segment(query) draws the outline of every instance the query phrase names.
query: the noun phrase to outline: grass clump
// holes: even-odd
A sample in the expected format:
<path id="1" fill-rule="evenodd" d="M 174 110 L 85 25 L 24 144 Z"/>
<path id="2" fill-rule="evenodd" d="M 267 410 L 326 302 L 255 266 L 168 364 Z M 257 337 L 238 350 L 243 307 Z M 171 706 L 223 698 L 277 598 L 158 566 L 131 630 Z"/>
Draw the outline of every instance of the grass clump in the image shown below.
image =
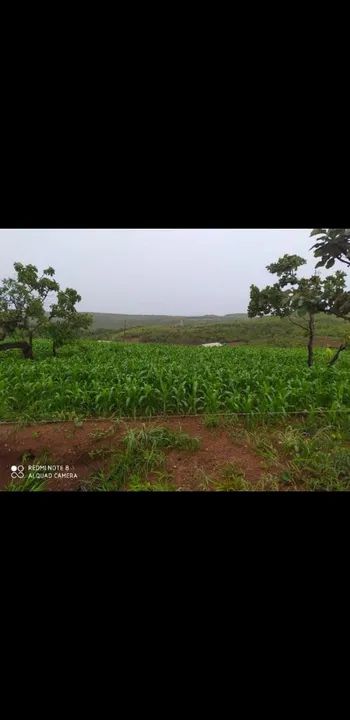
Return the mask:
<path id="1" fill-rule="evenodd" d="M 36 492 L 45 490 L 48 482 L 48 478 L 41 478 L 40 476 L 41 472 L 28 471 L 24 471 L 24 477 L 20 480 L 13 480 L 6 486 L 5 490 L 11 492 Z M 21 463 L 25 463 L 30 460 L 31 465 L 42 466 L 53 464 L 50 455 L 45 451 L 39 458 L 33 458 L 26 453 L 22 455 Z"/>
<path id="2" fill-rule="evenodd" d="M 234 463 L 229 463 L 224 468 L 219 479 L 211 479 L 204 475 L 203 482 L 203 489 L 224 492 L 251 491 L 253 486 L 246 480 L 245 475 L 241 468 Z"/>
<path id="3" fill-rule="evenodd" d="M 166 473 L 158 472 L 156 473 L 157 479 L 153 482 L 143 479 L 140 475 L 136 475 L 131 478 L 128 484 L 128 491 L 149 492 L 167 492 L 172 491 L 176 489 L 174 485 L 172 484 L 171 479 Z"/>
<path id="4" fill-rule="evenodd" d="M 223 418 L 217 415 L 205 415 L 203 419 L 203 423 L 205 427 L 210 428 L 216 428 L 220 427 L 223 423 Z"/>
<path id="5" fill-rule="evenodd" d="M 314 425 L 308 425 L 306 430 L 304 425 L 300 428 L 287 427 L 285 431 L 279 434 L 279 444 L 290 459 L 285 474 L 290 485 L 296 485 L 300 490 L 315 491 L 350 491 L 350 448 L 339 445 L 339 437 L 343 434 L 331 425 L 326 425 L 318 428 Z"/>
<path id="6" fill-rule="evenodd" d="M 112 437 L 116 432 L 117 428 L 116 424 L 115 426 L 111 426 L 105 430 L 96 430 L 89 433 L 89 437 L 95 440 L 98 440 L 107 438 Z"/>
<path id="7" fill-rule="evenodd" d="M 15 492 L 34 492 L 41 491 L 45 490 L 47 483 L 47 479 L 41 479 L 34 477 L 32 473 L 24 475 L 24 479 L 17 483 L 13 481 L 6 487 L 6 491 Z"/>
<path id="8" fill-rule="evenodd" d="M 270 473 L 266 473 L 257 481 L 251 489 L 255 491 L 262 492 L 275 492 L 280 490 L 280 477 L 276 475 Z"/>
<path id="9" fill-rule="evenodd" d="M 130 430 L 123 439 L 123 449 L 112 456 L 110 465 L 108 469 L 101 470 L 93 476 L 88 484 L 89 489 L 108 491 L 132 490 L 137 491 L 168 491 L 174 489 L 165 473 L 158 474 L 157 479 L 151 482 L 148 478 L 149 474 L 162 470 L 165 462 L 165 456 L 163 450 L 172 448 L 196 450 L 199 446 L 199 439 L 191 437 L 185 433 L 172 431 L 162 427 L 158 427 L 147 429 L 145 426 L 138 430 Z"/>
<path id="10" fill-rule="evenodd" d="M 111 448 L 96 448 L 88 452 L 88 456 L 92 459 L 103 459 L 114 452 L 115 451 Z"/>
<path id="11" fill-rule="evenodd" d="M 248 438 L 252 443 L 258 453 L 264 458 L 270 462 L 275 462 L 278 458 L 278 453 L 276 449 L 269 438 L 263 433 L 262 435 L 261 431 L 256 430 L 248 433 Z"/>
<path id="12" fill-rule="evenodd" d="M 198 438 L 192 437 L 181 431 L 177 432 L 163 427 L 156 427 L 148 429 L 144 426 L 138 430 L 132 430 L 128 432 L 124 439 L 125 444 L 129 450 L 136 448 L 150 448 L 154 449 L 159 448 L 169 449 L 173 448 L 185 450 L 195 450 L 199 448 L 200 442 Z"/>

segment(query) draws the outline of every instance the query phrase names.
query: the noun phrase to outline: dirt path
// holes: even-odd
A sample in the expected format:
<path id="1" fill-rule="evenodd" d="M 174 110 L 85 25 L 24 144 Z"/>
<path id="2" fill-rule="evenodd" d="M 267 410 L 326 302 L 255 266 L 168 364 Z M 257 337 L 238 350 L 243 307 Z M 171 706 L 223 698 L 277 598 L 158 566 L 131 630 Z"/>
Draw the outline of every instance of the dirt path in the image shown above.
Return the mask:
<path id="1" fill-rule="evenodd" d="M 129 429 L 142 427 L 145 423 L 134 421 L 123 422 L 116 426 L 110 421 L 86 421 L 79 427 L 72 422 L 24 426 L 4 425 L 0 426 L 0 490 L 4 490 L 11 481 L 11 467 L 22 465 L 27 469 L 30 465 L 50 464 L 56 468 L 53 472 L 62 476 L 50 479 L 46 489 L 63 491 L 79 489 L 82 483 L 105 464 L 106 460 L 89 456 L 91 452 L 102 448 L 118 450 L 121 446 L 123 437 Z M 169 473 L 176 488 L 180 490 L 196 490 L 203 489 L 203 477 L 210 476 L 215 478 L 228 463 L 233 463 L 243 471 L 247 480 L 253 483 L 259 479 L 264 471 L 261 460 L 248 445 L 228 431 L 221 428 L 206 428 L 201 418 L 185 418 L 150 421 L 146 423 L 147 427 L 160 426 L 175 430 L 180 430 L 200 439 L 200 449 L 193 451 L 171 450 L 166 453 L 166 469 Z M 98 434 L 112 428 L 113 435 L 99 438 Z"/>

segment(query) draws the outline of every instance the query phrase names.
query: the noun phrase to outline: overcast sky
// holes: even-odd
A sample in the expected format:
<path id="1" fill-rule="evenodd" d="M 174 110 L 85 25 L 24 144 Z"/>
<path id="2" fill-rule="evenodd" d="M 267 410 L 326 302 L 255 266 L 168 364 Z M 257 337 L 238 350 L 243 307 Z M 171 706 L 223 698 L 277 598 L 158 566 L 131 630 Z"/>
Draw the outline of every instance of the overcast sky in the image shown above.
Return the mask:
<path id="1" fill-rule="evenodd" d="M 180 230 L 115 230 L 111 229 L 71 230 L 0 229 L 0 279 L 13 275 L 13 263 L 17 261 L 36 265 L 40 271 L 51 264 L 56 271 L 56 278 L 62 287 L 74 287 L 83 298 L 78 309 L 82 311 L 139 314 L 162 314 L 185 315 L 222 314 L 246 312 L 249 299 L 249 288 L 252 283 L 261 286 L 275 281 L 264 267 L 286 253 L 298 254 L 308 259 L 308 264 L 302 269 L 305 276 L 311 272 L 316 261 L 309 249 L 313 243 L 308 229 Z"/>

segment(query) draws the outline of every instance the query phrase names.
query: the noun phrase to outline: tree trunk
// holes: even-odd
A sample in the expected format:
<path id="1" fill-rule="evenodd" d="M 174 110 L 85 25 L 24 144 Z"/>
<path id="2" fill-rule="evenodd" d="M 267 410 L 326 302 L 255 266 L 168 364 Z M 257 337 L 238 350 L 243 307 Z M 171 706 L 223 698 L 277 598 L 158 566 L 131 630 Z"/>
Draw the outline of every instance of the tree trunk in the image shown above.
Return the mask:
<path id="1" fill-rule="evenodd" d="M 22 350 L 24 359 L 33 359 L 33 355 L 31 345 L 25 341 L 21 341 L 19 342 L 13 342 L 0 344 L 0 351 L 15 349 L 17 348 Z"/>
<path id="2" fill-rule="evenodd" d="M 56 347 L 55 343 L 53 341 L 52 351 L 53 349 L 53 356 L 55 357 L 57 356 Z"/>
<path id="3" fill-rule="evenodd" d="M 314 329 L 315 325 L 314 316 L 315 315 L 309 314 L 309 327 L 308 325 L 309 332 L 308 353 L 308 366 L 311 367 L 313 363 L 313 356 L 314 334 Z"/>
<path id="4" fill-rule="evenodd" d="M 31 331 L 30 330 L 28 335 L 29 337 L 29 344 L 32 349 L 33 339 L 33 332 Z"/>
<path id="5" fill-rule="evenodd" d="M 329 366 L 330 366 L 334 365 L 338 358 L 341 352 L 345 350 L 347 346 L 346 344 L 342 344 L 338 349 L 337 351 L 330 362 L 329 361 Z"/>

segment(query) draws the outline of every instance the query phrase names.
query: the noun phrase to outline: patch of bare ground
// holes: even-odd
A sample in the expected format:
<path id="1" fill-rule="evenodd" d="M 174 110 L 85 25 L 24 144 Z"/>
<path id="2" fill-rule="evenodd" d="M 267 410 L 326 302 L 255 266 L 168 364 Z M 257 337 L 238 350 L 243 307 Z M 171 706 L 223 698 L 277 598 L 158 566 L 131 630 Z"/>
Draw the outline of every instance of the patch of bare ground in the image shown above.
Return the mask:
<path id="1" fill-rule="evenodd" d="M 320 347 L 338 348 L 341 344 L 342 340 L 338 338 L 325 336 L 317 336 L 319 337 L 315 337 L 315 346 Z"/>
<path id="2" fill-rule="evenodd" d="M 142 341 L 140 337 L 138 336 L 130 336 L 126 337 L 118 338 L 118 342 L 127 343 L 127 344 L 136 343 L 141 343 Z"/>
<path id="3" fill-rule="evenodd" d="M 28 426 L 12 425 L 0 425 L 0 489 L 4 491 L 11 481 L 11 466 L 25 465 L 26 470 L 29 465 L 46 464 L 63 467 L 57 471 L 64 477 L 49 479 L 46 490 L 57 491 L 68 491 L 77 490 L 99 469 L 108 467 L 109 456 L 122 447 L 123 438 L 128 430 L 143 427 L 163 427 L 177 431 L 182 431 L 200 440 L 200 447 L 196 450 L 181 450 L 173 449 L 166 451 L 165 469 L 171 478 L 172 486 L 177 490 L 194 491 L 203 489 L 202 475 L 219 478 L 226 465 L 233 463 L 240 469 L 248 482 L 255 484 L 265 471 L 262 460 L 242 437 L 235 439 L 233 433 L 222 427 L 206 428 L 201 417 L 180 419 L 157 419 L 146 423 L 132 420 L 125 422 L 116 423 L 111 420 L 87 420 L 77 426 L 74 422 L 38 424 Z"/>
<path id="4" fill-rule="evenodd" d="M 231 341 L 226 343 L 226 345 L 230 346 L 234 346 L 245 345 L 247 344 L 247 342 L 243 340 L 238 340 L 234 341 Z"/>
<path id="5" fill-rule="evenodd" d="M 171 422 L 165 426 L 184 431 L 193 437 L 197 437 L 201 440 L 200 447 L 197 451 L 182 451 L 172 450 L 167 453 L 167 469 L 176 487 L 183 490 L 202 490 L 202 475 L 209 476 L 213 479 L 218 478 L 227 465 L 233 463 L 240 468 L 249 482 L 253 483 L 260 479 L 263 469 L 261 460 L 248 445 L 240 439 L 234 440 L 231 433 L 222 427 L 206 428 L 201 418 L 188 418 Z"/>

